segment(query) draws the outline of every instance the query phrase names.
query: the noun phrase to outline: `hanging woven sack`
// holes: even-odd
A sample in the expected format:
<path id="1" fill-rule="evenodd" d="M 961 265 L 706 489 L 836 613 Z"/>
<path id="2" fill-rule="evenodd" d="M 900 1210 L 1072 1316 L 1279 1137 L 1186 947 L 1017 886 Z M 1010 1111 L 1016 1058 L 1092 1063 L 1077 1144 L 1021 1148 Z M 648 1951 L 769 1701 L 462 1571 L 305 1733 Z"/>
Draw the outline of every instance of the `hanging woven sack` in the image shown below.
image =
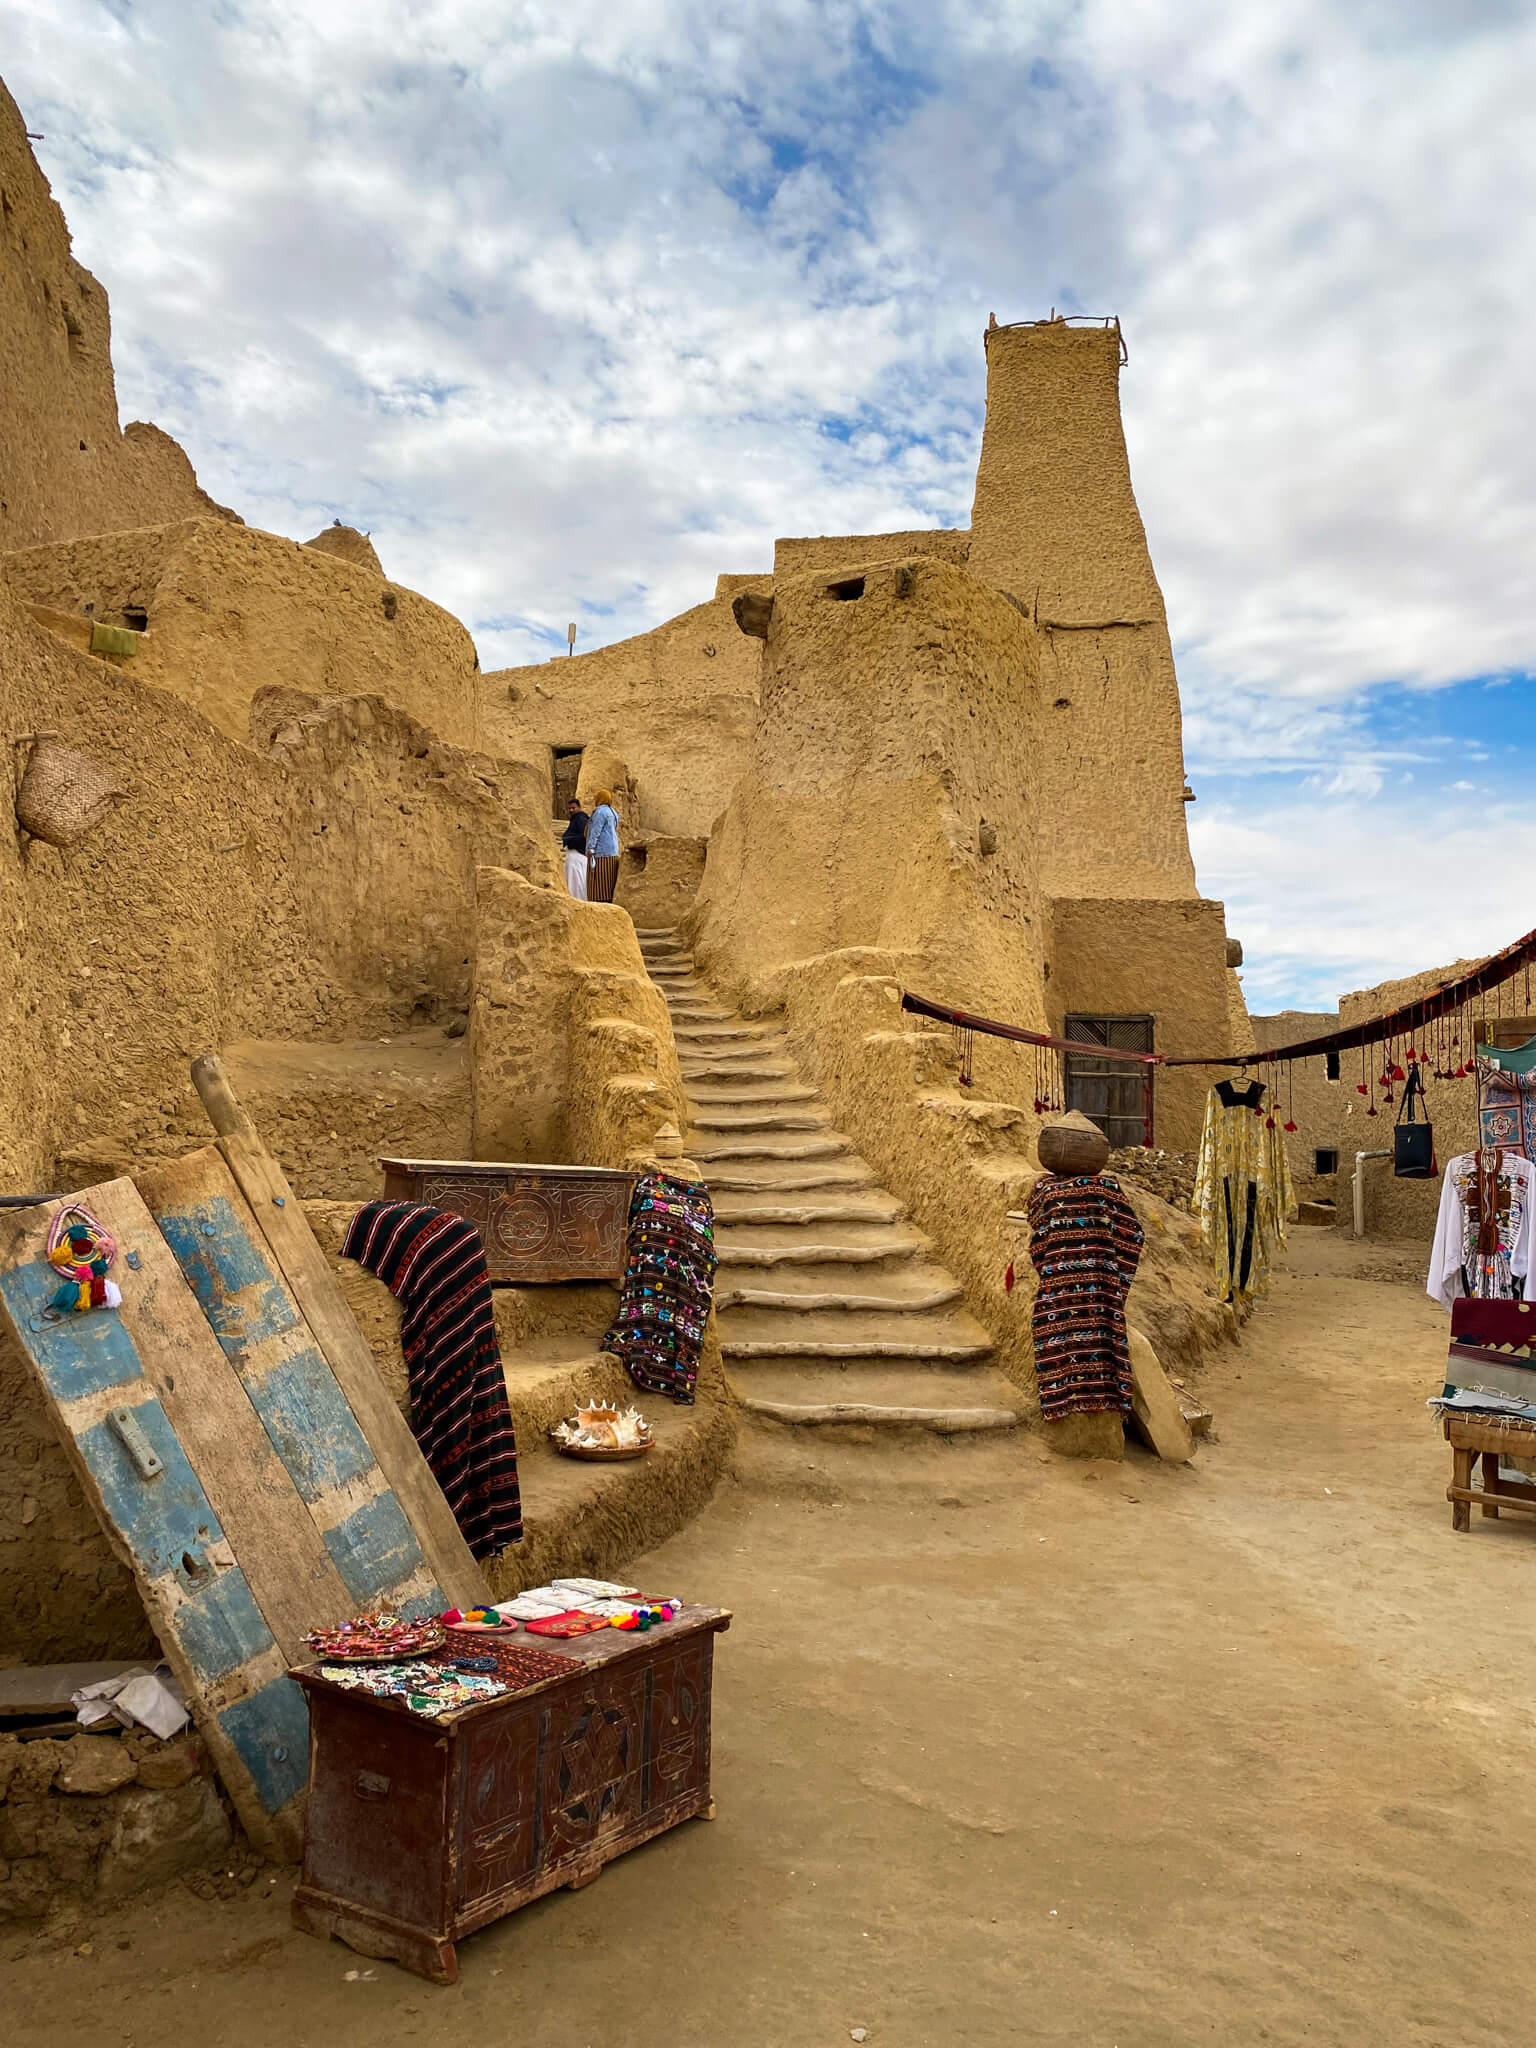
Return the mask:
<path id="1" fill-rule="evenodd" d="M 1427 1116 L 1421 1072 L 1418 1062 L 1410 1062 L 1403 1097 L 1393 1135 L 1394 1178 L 1431 1178 L 1436 1176 L 1432 1125 Z M 1420 1109 L 1424 1111 L 1424 1121 L 1415 1120 Z"/>
<path id="2" fill-rule="evenodd" d="M 63 850 L 69 848 L 102 823 L 112 806 L 127 794 L 121 785 L 92 758 L 64 744 L 54 732 L 22 736 L 31 741 L 31 750 L 14 804 L 19 826 L 30 835 Z"/>

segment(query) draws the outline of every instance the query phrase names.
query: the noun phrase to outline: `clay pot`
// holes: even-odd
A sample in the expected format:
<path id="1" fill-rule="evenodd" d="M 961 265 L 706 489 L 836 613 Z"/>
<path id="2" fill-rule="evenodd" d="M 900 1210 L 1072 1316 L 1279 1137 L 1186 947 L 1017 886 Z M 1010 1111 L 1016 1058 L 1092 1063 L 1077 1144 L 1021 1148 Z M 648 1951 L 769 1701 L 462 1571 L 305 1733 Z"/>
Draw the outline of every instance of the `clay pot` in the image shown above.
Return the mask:
<path id="1" fill-rule="evenodd" d="M 1071 1111 L 1043 1127 L 1037 1140 L 1037 1156 L 1042 1167 L 1051 1174 L 1066 1177 L 1093 1175 L 1102 1171 L 1108 1160 L 1110 1145 L 1102 1131 L 1080 1112 Z"/>

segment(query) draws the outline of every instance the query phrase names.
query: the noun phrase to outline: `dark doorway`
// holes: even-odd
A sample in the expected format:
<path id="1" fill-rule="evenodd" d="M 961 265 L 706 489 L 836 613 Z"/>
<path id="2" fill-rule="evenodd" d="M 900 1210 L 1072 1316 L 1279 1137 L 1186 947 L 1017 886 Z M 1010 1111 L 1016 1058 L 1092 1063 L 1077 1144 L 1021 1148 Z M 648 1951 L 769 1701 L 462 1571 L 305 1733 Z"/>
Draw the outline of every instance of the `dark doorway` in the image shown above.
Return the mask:
<path id="1" fill-rule="evenodd" d="M 1114 1147 L 1151 1146 L 1153 1137 L 1152 1066 L 1111 1060 L 1088 1053 L 1066 1053 L 1066 1108 L 1082 1112 L 1101 1128 Z M 1153 1050 L 1153 1016 L 1108 1017 L 1068 1014 L 1063 1033 L 1069 1039 L 1118 1050 L 1148 1052 Z"/>
<path id="2" fill-rule="evenodd" d="M 569 804 L 575 800 L 583 755 L 583 748 L 557 748 L 553 749 L 552 772 L 553 816 L 563 821 L 566 817 Z"/>

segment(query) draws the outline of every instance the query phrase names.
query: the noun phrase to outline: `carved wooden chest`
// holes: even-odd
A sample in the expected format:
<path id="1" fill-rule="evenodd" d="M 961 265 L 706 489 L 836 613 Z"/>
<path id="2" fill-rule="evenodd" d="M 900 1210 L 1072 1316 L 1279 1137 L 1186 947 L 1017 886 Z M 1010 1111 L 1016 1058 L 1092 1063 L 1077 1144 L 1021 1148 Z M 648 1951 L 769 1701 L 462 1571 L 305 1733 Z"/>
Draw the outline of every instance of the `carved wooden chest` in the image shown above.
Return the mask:
<path id="1" fill-rule="evenodd" d="M 382 1158 L 385 1199 L 411 1202 L 452 1212 L 475 1224 L 483 1240 L 491 1282 L 508 1284 L 618 1278 L 624 1267 L 628 1207 L 637 1175 L 617 1169 L 513 1163 Z"/>
<path id="2" fill-rule="evenodd" d="M 308 1666 L 292 1673 L 307 1695 L 310 1714 L 310 1777 L 303 1870 L 292 1908 L 295 1925 L 448 1984 L 457 1978 L 456 1940 L 556 1888 L 584 1886 L 621 1853 L 693 1816 L 714 1817 L 709 1783 L 713 1640 L 732 1620 L 726 1611 L 687 1606 L 674 1621 L 643 1634 L 606 1630 L 569 1641 L 517 1637 L 568 1658 L 572 1671 L 521 1693 L 427 1720 L 394 1700 L 342 1689 Z"/>

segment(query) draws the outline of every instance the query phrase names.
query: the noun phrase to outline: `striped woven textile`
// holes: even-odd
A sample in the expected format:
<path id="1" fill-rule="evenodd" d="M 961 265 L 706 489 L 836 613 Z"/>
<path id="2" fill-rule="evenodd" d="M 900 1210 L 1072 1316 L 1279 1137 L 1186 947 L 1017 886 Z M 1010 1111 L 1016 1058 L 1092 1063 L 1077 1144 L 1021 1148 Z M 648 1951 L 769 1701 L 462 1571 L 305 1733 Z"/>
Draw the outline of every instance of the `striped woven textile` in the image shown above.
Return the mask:
<path id="1" fill-rule="evenodd" d="M 1042 1413 L 1047 1420 L 1093 1411 L 1131 1411 L 1132 1377 L 1123 1305 L 1139 1260 L 1144 1235 L 1129 1202 L 1112 1176 L 1044 1176 L 1034 1184 L 1025 1206 L 1031 1232 L 1029 1252 L 1039 1278 L 1032 1311 L 1035 1368 Z"/>
<path id="2" fill-rule="evenodd" d="M 587 901 L 611 903 L 614 899 L 620 864 L 618 856 L 596 856 L 588 854 L 587 859 Z"/>
<path id="3" fill-rule="evenodd" d="M 413 1432 L 475 1559 L 490 1558 L 523 1536 L 515 1439 L 507 1398 L 482 1241 L 473 1224 L 445 1211 L 399 1202 L 373 1202 L 360 1209 L 349 1226 L 342 1252 L 385 1283 L 402 1305 L 402 1346 L 408 1372 Z"/>

